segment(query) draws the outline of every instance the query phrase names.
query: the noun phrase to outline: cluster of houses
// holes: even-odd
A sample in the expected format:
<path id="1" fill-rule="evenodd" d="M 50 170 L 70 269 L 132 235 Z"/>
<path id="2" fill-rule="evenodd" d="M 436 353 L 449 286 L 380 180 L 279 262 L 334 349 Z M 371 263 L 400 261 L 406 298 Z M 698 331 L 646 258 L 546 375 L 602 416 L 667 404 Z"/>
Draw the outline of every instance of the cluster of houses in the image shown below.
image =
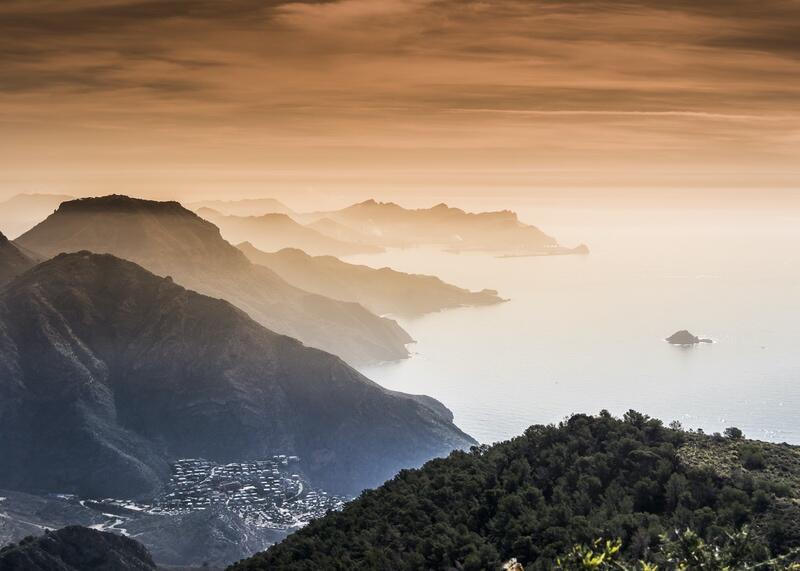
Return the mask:
<path id="1" fill-rule="evenodd" d="M 160 496 L 154 502 L 149 511 L 161 513 L 184 513 L 219 505 L 225 506 L 256 525 L 278 529 L 287 529 L 304 525 L 311 519 L 320 517 L 330 510 L 340 509 L 347 498 L 331 495 L 324 491 L 310 488 L 298 472 L 299 460 L 297 456 L 277 455 L 267 460 L 221 464 L 201 459 L 183 459 L 174 464 L 171 479 Z"/>

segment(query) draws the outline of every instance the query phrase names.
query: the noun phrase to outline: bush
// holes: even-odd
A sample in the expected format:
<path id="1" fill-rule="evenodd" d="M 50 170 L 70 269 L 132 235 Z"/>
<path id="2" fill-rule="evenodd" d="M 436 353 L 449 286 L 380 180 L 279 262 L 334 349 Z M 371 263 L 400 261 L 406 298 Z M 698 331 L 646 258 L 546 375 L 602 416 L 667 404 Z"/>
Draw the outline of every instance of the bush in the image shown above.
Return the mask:
<path id="1" fill-rule="evenodd" d="M 764 468 L 766 464 L 762 449 L 757 444 L 751 443 L 741 445 L 739 452 L 742 465 L 749 470 L 760 470 Z"/>

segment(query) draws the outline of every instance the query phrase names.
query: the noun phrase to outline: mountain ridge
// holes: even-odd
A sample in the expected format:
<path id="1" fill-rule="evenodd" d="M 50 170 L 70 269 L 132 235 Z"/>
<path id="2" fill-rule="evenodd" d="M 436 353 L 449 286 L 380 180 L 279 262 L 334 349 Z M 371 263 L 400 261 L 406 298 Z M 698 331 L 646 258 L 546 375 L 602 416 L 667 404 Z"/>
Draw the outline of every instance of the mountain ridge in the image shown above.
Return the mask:
<path id="1" fill-rule="evenodd" d="M 409 356 L 406 344 L 414 341 L 395 321 L 378 317 L 359 305 L 330 299 L 296 288 L 267 268 L 253 264 L 238 250 L 222 238 L 218 227 L 175 202 L 150 201 L 118 195 L 64 202 L 56 212 L 16 240 L 18 245 L 49 257 L 62 252 L 88 251 L 111 254 L 134 262 L 159 275 L 172 277 L 180 284 L 204 294 L 228 300 L 270 329 L 298 338 L 305 343 L 339 355 L 354 364 L 402 359 Z"/>

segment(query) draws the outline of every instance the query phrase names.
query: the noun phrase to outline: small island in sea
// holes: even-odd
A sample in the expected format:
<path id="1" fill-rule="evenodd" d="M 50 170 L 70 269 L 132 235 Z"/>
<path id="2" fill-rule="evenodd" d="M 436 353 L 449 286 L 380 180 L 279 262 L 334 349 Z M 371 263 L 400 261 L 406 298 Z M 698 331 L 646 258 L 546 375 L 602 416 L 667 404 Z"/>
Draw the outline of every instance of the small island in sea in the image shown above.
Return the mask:
<path id="1" fill-rule="evenodd" d="M 674 345 L 693 345 L 701 343 L 713 343 L 713 340 L 706 338 L 701 338 L 691 333 L 687 330 L 680 330 L 675 333 L 666 339 L 667 342 Z"/>

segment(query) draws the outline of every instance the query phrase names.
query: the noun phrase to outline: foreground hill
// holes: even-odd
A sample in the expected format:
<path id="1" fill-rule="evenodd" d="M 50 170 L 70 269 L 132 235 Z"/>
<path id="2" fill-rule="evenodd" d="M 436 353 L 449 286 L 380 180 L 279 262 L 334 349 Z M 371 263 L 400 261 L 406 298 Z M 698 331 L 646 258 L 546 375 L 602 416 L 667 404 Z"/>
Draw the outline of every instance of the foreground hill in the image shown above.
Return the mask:
<path id="1" fill-rule="evenodd" d="M 218 228 L 175 202 L 154 202 L 119 195 L 64 202 L 57 211 L 17 240 L 17 244 L 48 257 L 64 252 L 87 250 L 98 253 L 109 253 L 132 261 L 159 275 L 172 277 L 180 284 L 204 294 L 225 299 L 244 310 L 257 321 L 274 331 L 295 337 L 307 344 L 337 354 L 352 363 L 394 360 L 409 356 L 405 345 L 413 340 L 394 321 L 378 317 L 359 305 L 337 301 L 304 291 L 291 285 L 267 268 L 250 263 L 244 255 L 221 237 Z"/>
<path id="2" fill-rule="evenodd" d="M 312 255 L 327 255 L 342 256 L 369 253 L 377 253 L 382 251 L 381 247 L 344 241 L 324 234 L 312 228 L 301 225 L 285 214 L 267 214 L 260 216 L 226 216 L 212 210 L 205 208 L 197 211 L 199 215 L 219 226 L 226 239 L 233 243 L 248 241 L 263 250 L 274 251 L 286 248 L 294 248 L 302 250 Z"/>
<path id="3" fill-rule="evenodd" d="M 302 468 L 315 484 L 336 492 L 351 493 L 379 484 L 402 468 L 416 465 L 474 442 L 454 426 L 437 402 L 383 390 L 336 357 L 265 329 L 231 304 L 189 291 L 132 263 L 111 256 L 83 253 L 63 254 L 28 271 L 0 290 L 0 459 L 0 488 L 53 491 L 99 497 L 126 497 L 154 492 L 168 477 L 169 463 L 179 458 L 203 458 L 220 462 L 261 459 L 276 453 L 299 455 Z"/>
<path id="4" fill-rule="evenodd" d="M 111 533 L 97 531 L 80 526 L 71 526 L 36 537 L 29 537 L 17 544 L 9 545 L 0 549 L 0 570 L 11 571 L 156 571 L 157 567 L 147 550 L 139 543 L 131 539 Z"/>
<path id="5" fill-rule="evenodd" d="M 33 255 L 24 251 L 10 241 L 0 232 L 0 286 L 35 265 L 37 261 Z"/>
<path id="6" fill-rule="evenodd" d="M 332 256 L 311 256 L 298 249 L 286 249 L 271 253 L 263 252 L 246 242 L 237 246 L 252 262 L 268 267 L 292 284 L 305 290 L 336 299 L 355 302 L 379 314 L 394 314 L 417 315 L 455 307 L 489 305 L 504 301 L 492 290 L 474 292 L 446 283 L 434 276 L 409 274 L 386 268 L 377 269 L 366 266 L 347 263 Z"/>
<path id="7" fill-rule="evenodd" d="M 533 226 L 520 222 L 516 214 L 508 210 L 493 212 L 471 213 L 442 204 L 426 209 L 406 209 L 395 203 L 383 203 L 370 200 L 336 211 L 308 215 L 309 220 L 332 220 L 370 238 L 373 244 L 399 247 L 423 244 L 442 245 L 456 251 L 487 251 L 502 254 L 529 254 L 570 253 L 568 249 L 560 247 L 555 239 Z"/>
<path id="8" fill-rule="evenodd" d="M 794 447 L 703 436 L 665 428 L 660 422 L 631 411 L 620 421 L 603 412 L 597 417 L 577 415 L 557 426 L 532 426 L 519 438 L 490 447 L 482 447 L 430 462 L 418 470 L 407 470 L 374 491 L 368 491 L 340 512 L 329 514 L 261 554 L 231 568 L 235 570 L 455 569 L 474 570 L 499 569 L 503 562 L 515 557 L 528 571 L 556 569 L 555 557 L 569 552 L 574 544 L 590 544 L 596 538 L 621 538 L 626 560 L 656 557 L 661 534 L 688 527 L 710 542 L 726 541 L 726 533 L 749 523 L 753 531 L 744 556 L 757 562 L 800 546 L 800 450 Z"/>

